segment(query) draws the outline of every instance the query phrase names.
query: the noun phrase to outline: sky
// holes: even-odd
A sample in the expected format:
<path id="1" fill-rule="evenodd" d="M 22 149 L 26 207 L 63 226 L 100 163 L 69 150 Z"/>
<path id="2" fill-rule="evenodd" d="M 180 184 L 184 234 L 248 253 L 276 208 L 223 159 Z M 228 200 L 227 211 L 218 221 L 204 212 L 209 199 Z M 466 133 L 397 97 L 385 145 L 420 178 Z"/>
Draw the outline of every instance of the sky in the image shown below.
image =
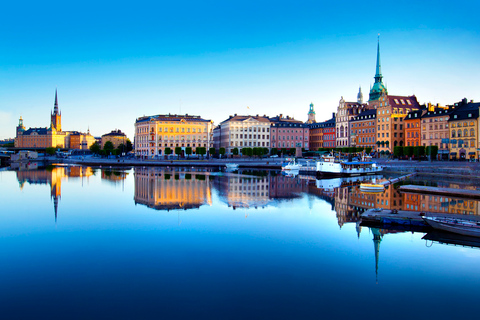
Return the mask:
<path id="1" fill-rule="evenodd" d="M 480 8 L 480 1 L 397 1 L 393 2 L 339 1 L 153 1 L 87 1 L 78 2 L 57 1 L 41 2 L 20 1 L 3 3 L 0 15 L 0 140 L 14 137 L 18 119 L 22 115 L 26 127 L 48 127 L 57 87 L 63 130 L 87 132 L 88 128 L 95 137 L 117 129 L 123 130 L 133 141 L 135 119 L 144 115 L 169 114 L 189 114 L 212 120 L 217 124 L 235 113 L 274 116 L 280 114 L 292 116 L 306 122 L 310 102 L 314 103 L 317 123 L 330 119 L 342 96 L 347 101 L 355 101 L 360 85 L 366 101 L 375 72 L 377 39 L 380 34 L 382 73 L 390 95 L 416 95 L 420 103 L 452 104 L 464 98 L 480 102 L 480 25 L 475 17 Z"/>

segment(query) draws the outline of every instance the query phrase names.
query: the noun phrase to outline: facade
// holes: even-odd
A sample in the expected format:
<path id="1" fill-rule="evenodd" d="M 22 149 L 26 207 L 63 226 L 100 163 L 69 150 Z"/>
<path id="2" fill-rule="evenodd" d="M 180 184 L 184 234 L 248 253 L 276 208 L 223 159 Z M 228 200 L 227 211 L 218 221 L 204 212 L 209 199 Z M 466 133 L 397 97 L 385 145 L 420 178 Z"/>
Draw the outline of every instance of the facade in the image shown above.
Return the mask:
<path id="1" fill-rule="evenodd" d="M 69 143 L 68 144 L 70 149 L 81 150 L 89 150 L 90 146 L 94 144 L 96 140 L 88 131 L 87 134 L 86 134 L 78 132 L 71 132 L 68 136 Z"/>
<path id="2" fill-rule="evenodd" d="M 405 132 L 404 131 L 405 141 L 405 146 L 421 146 L 421 119 L 422 115 L 427 111 L 425 110 L 413 110 L 407 114 L 404 120 Z"/>
<path id="3" fill-rule="evenodd" d="M 480 103 L 472 103 L 474 102 L 467 103 L 464 99 L 463 103 L 459 104 L 454 111 L 450 113 L 450 116 L 448 121 L 450 142 L 450 159 L 455 160 L 479 159 L 477 150 L 478 144 L 478 120 Z"/>
<path id="4" fill-rule="evenodd" d="M 50 116 L 50 127 L 36 128 L 32 128 L 26 129 L 24 125 L 22 116 L 19 120 L 19 123 L 16 129 L 16 137 L 14 143 L 15 147 L 19 148 L 42 149 L 52 147 L 56 148 L 83 149 L 88 149 L 94 142 L 94 138 L 89 133 L 82 133 L 75 131 L 62 131 L 61 118 L 61 112 L 59 111 L 57 94 L 56 90 L 55 95 L 54 109 Z M 70 137 L 73 133 L 74 137 Z"/>
<path id="5" fill-rule="evenodd" d="M 341 97 L 337 110 L 335 122 L 336 124 L 336 147 L 351 147 L 351 139 L 350 122 L 353 118 L 357 116 L 369 108 L 368 104 L 363 104 L 363 96 L 360 91 L 357 97 L 359 101 L 355 102 L 347 102 Z"/>
<path id="6" fill-rule="evenodd" d="M 101 136 L 101 148 L 103 149 L 105 145 L 106 142 L 109 141 L 113 144 L 114 148 L 118 148 L 120 144 L 126 145 L 127 137 L 125 133 L 124 133 L 120 130 L 113 130 L 109 133 Z"/>
<path id="7" fill-rule="evenodd" d="M 367 110 L 363 112 L 359 115 L 353 118 L 351 122 L 351 147 L 360 147 L 364 148 L 371 147 L 374 151 L 376 140 L 376 110 L 372 109 L 373 110 Z"/>
<path id="8" fill-rule="evenodd" d="M 421 142 L 423 146 L 438 146 L 438 151 L 437 158 L 439 159 L 448 160 L 449 156 L 449 126 L 448 121 L 453 108 L 447 108 L 438 106 L 433 106 L 429 105 L 427 111 L 422 115 L 421 122 Z"/>
<path id="9" fill-rule="evenodd" d="M 324 122 L 310 124 L 309 128 L 310 142 L 310 150 L 317 150 L 320 148 L 334 148 L 336 144 L 335 139 L 335 113 L 332 113 L 332 118 Z"/>
<path id="10" fill-rule="evenodd" d="M 235 114 L 222 122 L 219 125 L 215 135 L 215 145 L 219 148 L 225 148 L 226 154 L 231 155 L 234 148 L 238 148 L 240 154 L 242 148 L 246 147 L 253 148 L 257 147 L 270 148 L 270 119 L 264 115 L 265 116 L 251 116 L 249 115 L 243 116 Z"/>
<path id="11" fill-rule="evenodd" d="M 372 103 L 376 106 L 377 114 L 377 151 L 382 154 L 385 153 L 390 154 L 395 146 L 404 146 L 405 141 L 404 136 L 404 119 L 410 111 L 421 109 L 415 96 L 396 96 L 384 95 L 378 100 Z"/>
<path id="12" fill-rule="evenodd" d="M 309 149 L 309 125 L 293 118 L 289 116 L 285 117 L 281 114 L 273 118 L 269 118 L 271 122 L 271 147 L 279 149 L 285 148 L 289 149 L 294 148 L 300 148 Z"/>
<path id="13" fill-rule="evenodd" d="M 200 116 L 168 114 L 168 115 L 145 116 L 137 119 L 135 125 L 135 152 L 137 157 L 148 158 L 153 158 L 165 155 L 165 149 L 170 148 L 173 152 L 176 147 L 180 147 L 184 152 L 187 147 L 192 147 L 192 153 L 196 154 L 196 148 L 200 147 L 204 147 L 208 150 L 213 144 L 212 135 L 213 125 L 213 121 L 200 118 Z"/>

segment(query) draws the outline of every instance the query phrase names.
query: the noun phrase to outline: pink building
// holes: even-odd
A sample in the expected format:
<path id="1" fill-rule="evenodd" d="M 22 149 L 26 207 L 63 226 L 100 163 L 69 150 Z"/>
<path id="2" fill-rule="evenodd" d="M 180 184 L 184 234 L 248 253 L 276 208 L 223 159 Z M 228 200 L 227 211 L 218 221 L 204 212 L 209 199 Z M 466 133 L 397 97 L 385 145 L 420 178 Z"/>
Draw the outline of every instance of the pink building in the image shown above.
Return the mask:
<path id="1" fill-rule="evenodd" d="M 285 119 L 281 113 L 280 115 L 275 117 L 269 118 L 271 122 L 271 148 L 275 148 L 279 149 L 286 148 L 297 148 L 295 147 L 303 148 L 307 150 L 309 149 L 309 125 L 297 120 L 296 120 L 288 116 Z"/>

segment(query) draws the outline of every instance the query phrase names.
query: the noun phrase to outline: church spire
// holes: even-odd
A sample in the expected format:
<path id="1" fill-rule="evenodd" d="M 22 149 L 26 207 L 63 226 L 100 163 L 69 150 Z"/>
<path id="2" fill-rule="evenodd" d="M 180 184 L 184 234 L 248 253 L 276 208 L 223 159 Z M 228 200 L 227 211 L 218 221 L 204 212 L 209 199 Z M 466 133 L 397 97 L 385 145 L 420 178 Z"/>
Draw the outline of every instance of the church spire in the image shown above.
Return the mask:
<path id="1" fill-rule="evenodd" d="M 381 67 L 380 58 L 380 50 L 379 41 L 379 37 L 378 35 L 377 50 L 377 60 L 376 67 L 375 82 L 380 82 L 382 81 Z M 379 78 L 378 81 L 377 80 L 377 78 Z"/>
<path id="2" fill-rule="evenodd" d="M 359 86 L 359 91 L 357 95 L 357 103 L 359 104 L 363 104 L 363 94 L 361 90 L 361 86 Z"/>
<path id="3" fill-rule="evenodd" d="M 58 114 L 59 113 L 58 106 L 57 90 L 57 89 L 56 87 L 55 95 L 54 110 L 54 114 Z"/>

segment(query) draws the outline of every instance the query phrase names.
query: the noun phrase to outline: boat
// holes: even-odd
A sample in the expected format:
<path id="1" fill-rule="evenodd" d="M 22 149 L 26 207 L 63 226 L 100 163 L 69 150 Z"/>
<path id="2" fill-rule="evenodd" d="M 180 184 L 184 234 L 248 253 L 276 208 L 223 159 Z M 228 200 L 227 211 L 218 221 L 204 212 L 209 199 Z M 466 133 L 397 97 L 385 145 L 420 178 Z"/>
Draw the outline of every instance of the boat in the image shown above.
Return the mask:
<path id="1" fill-rule="evenodd" d="M 301 165 L 297 162 L 294 160 L 287 163 L 287 164 L 282 166 L 282 171 L 297 170 L 297 171 L 300 170 Z"/>
<path id="2" fill-rule="evenodd" d="M 360 189 L 361 191 L 372 192 L 381 192 L 385 190 L 385 186 L 381 184 L 369 183 L 361 183 L 360 185 Z"/>
<path id="3" fill-rule="evenodd" d="M 234 163 L 228 163 L 226 164 L 225 165 L 226 169 L 229 170 L 233 170 L 231 171 L 238 170 L 239 166 L 238 164 Z"/>
<path id="4" fill-rule="evenodd" d="M 424 221 L 429 225 L 435 229 L 440 230 L 446 231 L 467 236 L 480 237 L 480 221 L 448 217 L 423 217 Z"/>
<path id="5" fill-rule="evenodd" d="M 372 174 L 377 174 L 383 170 L 383 167 L 376 164 L 376 162 L 365 159 L 362 159 L 362 161 L 342 161 L 337 159 L 333 156 L 326 156 L 321 159 L 323 160 L 316 163 L 316 169 L 317 173 L 322 175 L 339 176 L 350 176 Z"/>

